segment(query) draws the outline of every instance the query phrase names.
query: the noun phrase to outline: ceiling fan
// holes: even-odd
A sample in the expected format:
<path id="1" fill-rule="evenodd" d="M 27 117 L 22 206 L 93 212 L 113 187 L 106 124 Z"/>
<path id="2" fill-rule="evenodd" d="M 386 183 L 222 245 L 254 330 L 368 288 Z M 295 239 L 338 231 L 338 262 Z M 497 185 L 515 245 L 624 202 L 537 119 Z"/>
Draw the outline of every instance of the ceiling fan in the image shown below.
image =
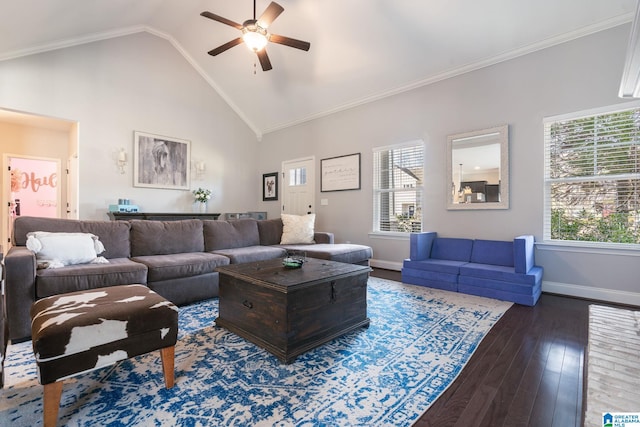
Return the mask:
<path id="1" fill-rule="evenodd" d="M 265 48 L 268 42 L 276 43 L 303 50 L 308 51 L 311 43 L 271 33 L 268 32 L 268 27 L 285 9 L 275 2 L 271 2 L 267 8 L 260 17 L 256 20 L 256 0 L 253 0 L 253 19 L 246 20 L 242 25 L 230 20 L 207 11 L 201 13 L 202 16 L 236 28 L 242 32 L 242 36 L 232 40 L 208 52 L 209 55 L 215 56 L 239 44 L 244 42 L 249 49 L 256 53 L 263 71 L 271 70 L 272 66 Z"/>

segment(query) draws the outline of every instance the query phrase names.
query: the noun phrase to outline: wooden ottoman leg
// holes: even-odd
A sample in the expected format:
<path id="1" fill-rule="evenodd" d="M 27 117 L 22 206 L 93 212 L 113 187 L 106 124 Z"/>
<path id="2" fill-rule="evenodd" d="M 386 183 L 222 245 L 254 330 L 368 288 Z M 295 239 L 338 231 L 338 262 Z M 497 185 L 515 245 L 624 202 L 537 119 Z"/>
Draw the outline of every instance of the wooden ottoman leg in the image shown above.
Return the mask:
<path id="1" fill-rule="evenodd" d="M 44 386 L 44 416 L 43 423 L 44 427 L 55 427 L 57 423 L 58 414 L 61 397 L 63 386 L 63 381 L 57 381 L 57 382 L 46 384 Z"/>
<path id="2" fill-rule="evenodd" d="M 170 346 L 172 347 L 167 347 L 160 350 L 164 377 L 165 381 L 165 385 L 167 389 L 172 388 L 174 384 L 174 362 L 175 346 Z"/>

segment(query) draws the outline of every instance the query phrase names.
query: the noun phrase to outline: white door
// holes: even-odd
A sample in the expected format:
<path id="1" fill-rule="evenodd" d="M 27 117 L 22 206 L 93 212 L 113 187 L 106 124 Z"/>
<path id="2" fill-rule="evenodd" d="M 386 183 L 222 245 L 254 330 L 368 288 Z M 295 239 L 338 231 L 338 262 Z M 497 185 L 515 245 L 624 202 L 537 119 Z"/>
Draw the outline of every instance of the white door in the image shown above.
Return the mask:
<path id="1" fill-rule="evenodd" d="M 314 204 L 315 198 L 315 172 L 314 168 L 315 160 L 314 156 L 309 158 L 297 159 L 283 162 L 282 167 L 283 184 L 282 187 L 282 213 L 301 215 L 315 212 L 315 208 Z"/>

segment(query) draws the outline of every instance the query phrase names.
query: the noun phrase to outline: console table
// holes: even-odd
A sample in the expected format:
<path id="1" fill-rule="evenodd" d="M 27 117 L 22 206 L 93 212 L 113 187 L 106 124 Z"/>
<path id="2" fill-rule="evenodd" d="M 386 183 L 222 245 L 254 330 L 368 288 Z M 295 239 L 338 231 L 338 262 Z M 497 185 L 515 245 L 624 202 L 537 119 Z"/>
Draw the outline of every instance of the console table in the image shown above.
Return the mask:
<path id="1" fill-rule="evenodd" d="M 108 212 L 107 214 L 111 220 L 128 220 L 135 219 L 146 220 L 169 221 L 175 220 L 196 219 L 217 220 L 221 213 L 158 213 L 136 212 Z"/>

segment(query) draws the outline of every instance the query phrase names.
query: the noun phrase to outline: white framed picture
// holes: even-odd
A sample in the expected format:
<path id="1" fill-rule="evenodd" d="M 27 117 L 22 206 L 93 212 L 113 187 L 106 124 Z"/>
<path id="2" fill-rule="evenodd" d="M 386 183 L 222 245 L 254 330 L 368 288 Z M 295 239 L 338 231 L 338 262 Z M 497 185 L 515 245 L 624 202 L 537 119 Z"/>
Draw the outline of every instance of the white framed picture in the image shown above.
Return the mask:
<path id="1" fill-rule="evenodd" d="M 134 186 L 141 187 L 171 189 L 190 190 L 190 141 L 182 139 L 135 131 L 134 136 Z"/>

